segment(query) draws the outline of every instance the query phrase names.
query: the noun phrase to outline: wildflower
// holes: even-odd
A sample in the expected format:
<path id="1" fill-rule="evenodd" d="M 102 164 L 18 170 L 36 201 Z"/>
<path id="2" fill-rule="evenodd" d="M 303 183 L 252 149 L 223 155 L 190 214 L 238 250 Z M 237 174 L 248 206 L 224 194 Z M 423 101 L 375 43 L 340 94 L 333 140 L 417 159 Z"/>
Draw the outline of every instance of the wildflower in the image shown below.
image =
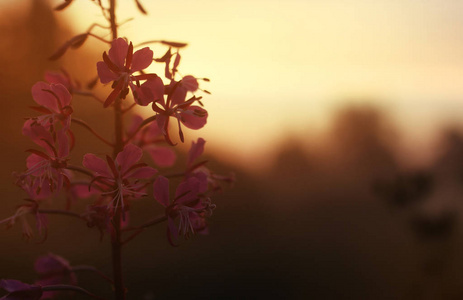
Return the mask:
<path id="1" fill-rule="evenodd" d="M 176 155 L 172 148 L 168 147 L 160 146 L 160 143 L 164 142 L 163 135 L 156 122 L 152 122 L 146 126 L 136 134 L 133 138 L 132 142 L 136 144 L 150 155 L 152 159 L 155 164 L 161 167 L 169 167 L 173 165 L 176 159 Z M 134 115 L 132 122 L 131 128 L 129 130 L 129 135 L 136 130 L 143 121 L 142 117 L 138 115 Z"/>
<path id="2" fill-rule="evenodd" d="M 210 216 L 216 205 L 210 204 L 210 199 L 201 197 L 200 192 L 200 182 L 197 178 L 191 177 L 179 184 L 176 191 L 174 200 L 171 203 L 169 195 L 169 180 L 163 176 L 159 176 L 153 184 L 153 188 L 154 198 L 162 205 L 166 208 L 166 213 L 168 220 L 168 225 L 167 234 L 169 242 L 174 246 L 174 241 L 178 239 L 179 234 L 187 238 L 196 233 L 207 233 L 207 225 L 205 221 L 205 217 Z M 178 216 L 179 222 L 174 221 Z"/>
<path id="3" fill-rule="evenodd" d="M 201 128 L 206 124 L 208 115 L 207 111 L 200 106 L 192 105 L 195 102 L 201 99 L 194 96 L 186 101 L 187 92 L 194 88 L 194 85 L 190 84 L 188 80 L 184 84 L 183 80 L 178 82 L 172 81 L 166 90 L 160 78 L 157 78 L 152 81 L 153 85 L 152 89 L 155 100 L 152 105 L 153 110 L 157 113 L 156 121 L 160 129 L 161 128 L 166 140 L 169 144 L 174 145 L 171 140 L 168 132 L 169 120 L 171 116 L 177 118 L 180 139 L 184 143 L 184 137 L 181 127 L 181 123 L 187 127 L 196 130 Z M 165 100 L 163 95 L 167 93 L 167 99 Z"/>
<path id="4" fill-rule="evenodd" d="M 8 228 L 12 226 L 19 220 L 20 220 L 22 227 L 23 233 L 23 237 L 27 239 L 31 238 L 33 236 L 33 232 L 26 218 L 29 214 L 34 216 L 36 221 L 36 227 L 39 234 L 45 239 L 47 235 L 47 227 L 48 223 L 47 219 L 45 215 L 40 213 L 38 209 L 39 205 L 37 201 L 30 199 L 26 199 L 27 203 L 20 205 L 13 216 L 10 217 L 1 221 L 0 220 L 0 224 L 6 223 Z"/>
<path id="5" fill-rule="evenodd" d="M 185 178 L 196 177 L 199 181 L 201 185 L 201 193 L 205 194 L 209 189 L 209 185 L 211 191 L 217 191 L 221 190 L 220 182 L 232 183 L 235 181 L 234 174 L 231 174 L 227 176 L 217 174 L 213 172 L 208 168 L 206 166 L 207 161 L 202 161 L 195 163 L 198 157 L 202 154 L 204 150 L 204 146 L 206 142 L 203 138 L 199 138 L 196 142 L 193 141 L 190 149 L 188 153 L 187 162 L 187 166 L 185 174 Z"/>
<path id="6" fill-rule="evenodd" d="M 144 179 L 149 178 L 155 175 L 157 171 L 143 163 L 136 163 L 142 158 L 142 150 L 138 147 L 132 144 L 128 144 L 124 148 L 117 156 L 115 161 L 106 155 L 106 161 L 90 153 L 85 155 L 83 161 L 83 165 L 94 172 L 94 177 L 93 181 L 96 181 L 106 189 L 102 194 L 111 198 L 108 208 L 116 208 L 120 206 L 124 212 L 125 201 L 129 198 L 138 198 L 145 195 L 144 190 L 146 184 L 138 182 L 138 179 Z"/>
<path id="7" fill-rule="evenodd" d="M 31 89 L 33 98 L 36 103 L 40 105 L 39 107 L 32 107 L 36 110 L 44 114 L 40 116 L 31 119 L 35 122 L 45 127 L 54 129 L 55 121 L 60 121 L 65 130 L 69 129 L 73 110 L 71 106 L 71 95 L 65 86 L 61 84 L 56 84 L 52 83 L 50 84 L 43 82 L 37 82 Z"/>
<path id="8" fill-rule="evenodd" d="M 100 233 L 100 240 L 102 240 L 104 235 L 105 231 L 111 232 L 111 227 L 109 226 L 111 223 L 111 211 L 109 211 L 107 205 L 101 205 L 95 204 L 97 205 L 91 205 L 87 207 L 87 211 L 84 215 L 87 221 L 87 226 L 90 228 L 96 227 Z"/>
<path id="9" fill-rule="evenodd" d="M 64 284 L 77 285 L 77 279 L 68 261 L 62 257 L 49 253 L 48 255 L 42 256 L 38 258 L 35 262 L 34 267 L 39 276 L 39 280 L 36 281 L 35 284 L 42 286 Z M 60 292 L 54 291 L 45 291 L 41 299 L 50 299 L 55 297 Z"/>
<path id="10" fill-rule="evenodd" d="M 2 279 L 0 282 L 0 288 L 9 293 L 1 298 L 0 300 L 37 300 L 41 299 L 42 295 L 42 287 L 38 285 L 30 285 L 17 280 L 7 279 Z"/>
<path id="11" fill-rule="evenodd" d="M 134 53 L 132 43 L 128 44 L 123 38 L 118 38 L 112 42 L 112 46 L 107 54 L 105 51 L 103 54 L 103 61 L 97 62 L 97 67 L 98 73 L 101 83 L 105 84 L 113 82 L 112 86 L 114 89 L 107 98 L 104 103 L 104 107 L 107 107 L 114 102 L 117 97 L 125 98 L 129 91 L 129 86 L 132 91 L 135 101 L 141 105 L 147 105 L 150 101 L 151 94 L 145 92 L 145 86 L 140 85 L 140 80 L 147 80 L 157 78 L 156 74 L 149 74 L 133 75 L 133 74 L 146 68 L 152 63 L 153 55 L 153 51 L 146 47 L 139 50 Z"/>
<path id="12" fill-rule="evenodd" d="M 80 89 L 80 84 L 78 83 L 73 82 L 70 76 L 66 71 L 62 69 L 61 72 L 57 72 L 49 71 L 45 72 L 45 79 L 48 83 L 53 84 L 60 84 L 64 86 L 69 92 L 71 94 Z"/>
<path id="13" fill-rule="evenodd" d="M 20 181 L 28 182 L 38 188 L 42 187 L 44 182 L 48 183 L 50 192 L 56 192 L 60 191 L 64 183 L 69 183 L 69 171 L 66 169 L 69 151 L 69 141 L 66 133 L 62 130 L 58 131 L 53 135 L 44 127 L 28 119 L 23 128 L 23 134 L 30 137 L 34 142 L 45 149 L 45 152 L 33 149 L 27 150 L 32 154 L 27 157 L 26 163 L 28 169 L 19 177 Z M 31 176 L 37 179 L 24 181 L 25 178 Z M 35 194 L 38 196 L 41 190 L 37 190 Z"/>

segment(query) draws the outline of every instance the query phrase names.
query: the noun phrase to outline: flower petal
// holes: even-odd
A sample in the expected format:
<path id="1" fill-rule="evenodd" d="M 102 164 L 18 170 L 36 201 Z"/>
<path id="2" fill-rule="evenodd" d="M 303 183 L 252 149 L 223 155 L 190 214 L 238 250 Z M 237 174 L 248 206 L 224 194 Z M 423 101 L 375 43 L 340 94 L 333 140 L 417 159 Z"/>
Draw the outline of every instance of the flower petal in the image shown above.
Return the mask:
<path id="1" fill-rule="evenodd" d="M 102 159 L 91 153 L 89 153 L 84 156 L 83 161 L 83 166 L 87 168 L 93 171 L 94 171 L 96 176 L 102 176 L 108 178 L 113 178 L 113 174 L 112 173 L 109 169 L 107 164 L 105 160 Z"/>
<path id="2" fill-rule="evenodd" d="M 128 47 L 128 43 L 122 38 L 118 38 L 118 39 L 113 40 L 112 45 L 108 53 L 108 55 L 112 62 L 118 66 L 119 68 L 123 68 L 125 63 L 125 60 L 127 56 Z"/>
<path id="3" fill-rule="evenodd" d="M 198 138 L 197 142 L 195 144 L 194 140 L 190 149 L 188 155 L 187 165 L 190 166 L 193 164 L 194 160 L 200 156 L 203 152 L 204 150 L 204 146 L 206 141 L 202 138 Z"/>
<path id="4" fill-rule="evenodd" d="M 47 90 L 51 90 L 51 89 L 50 85 L 44 82 L 36 82 L 31 89 L 32 96 L 35 101 L 40 105 L 44 106 L 56 112 L 59 112 L 59 108 L 58 106 L 57 99 L 51 93 L 46 91 Z"/>
<path id="5" fill-rule="evenodd" d="M 119 164 L 121 174 L 123 174 L 133 165 L 140 160 L 143 154 L 142 150 L 139 147 L 132 144 L 127 144 L 121 152 L 119 152 L 116 158 L 116 162 Z"/>
<path id="6" fill-rule="evenodd" d="M 64 130 L 60 130 L 57 132 L 58 150 L 58 157 L 61 158 L 67 157 L 69 154 L 69 150 L 70 148 L 68 136 Z"/>
<path id="7" fill-rule="evenodd" d="M 187 203 L 197 199 L 200 188 L 200 183 L 198 179 L 194 177 L 190 177 L 185 181 L 181 182 L 178 186 L 176 190 L 175 197 L 175 202 L 178 203 Z"/>
<path id="8" fill-rule="evenodd" d="M 50 86 L 52 91 L 57 95 L 62 107 L 70 105 L 72 97 L 68 90 L 64 85 L 60 84 L 56 84 L 52 83 Z"/>
<path id="9" fill-rule="evenodd" d="M 73 89 L 72 88 L 72 84 L 69 77 L 68 78 L 67 73 L 61 73 L 57 72 L 47 71 L 44 76 L 46 81 L 49 83 L 53 83 L 57 84 L 59 83 L 63 85 L 69 90 Z"/>
<path id="10" fill-rule="evenodd" d="M 34 267 L 35 271 L 40 275 L 52 274 L 71 270 L 71 266 L 67 260 L 59 256 L 49 253 L 48 255 L 42 256 L 38 258 L 35 262 Z"/>
<path id="11" fill-rule="evenodd" d="M 169 181 L 166 177 L 160 176 L 159 176 L 153 184 L 153 194 L 155 199 L 161 204 L 165 207 L 169 206 Z"/>
<path id="12" fill-rule="evenodd" d="M 42 175 L 46 170 L 43 168 L 38 168 L 41 164 L 45 164 L 47 160 L 45 158 L 35 154 L 30 154 L 26 159 L 26 165 L 28 169 L 28 173 L 32 171 L 31 175 L 38 176 Z"/>
<path id="13" fill-rule="evenodd" d="M 27 290 L 37 286 L 30 285 L 17 280 L 9 279 L 3 279 L 1 280 L 0 281 L 0 288 L 6 291 L 11 293 L 12 292 Z"/>
<path id="14" fill-rule="evenodd" d="M 187 127 L 191 129 L 199 129 L 203 127 L 207 122 L 207 120 L 208 114 L 206 110 L 198 106 L 190 106 L 189 108 L 181 113 L 180 112 L 181 118 L 181 122 Z"/>
<path id="15" fill-rule="evenodd" d="M 154 146 L 152 147 L 148 147 L 144 149 L 150 154 L 150 155 L 152 159 L 155 164 L 161 167 L 168 167 L 172 166 L 175 162 L 176 158 L 176 154 L 175 153 L 171 148 L 165 147 L 158 147 Z"/>
<path id="16" fill-rule="evenodd" d="M 101 83 L 106 84 L 118 79 L 118 75 L 111 71 L 104 61 L 99 61 L 97 64 L 97 69 L 98 75 L 100 79 Z"/>
<path id="17" fill-rule="evenodd" d="M 150 47 L 146 47 L 137 51 L 133 54 L 131 72 L 136 72 L 142 70 L 146 68 L 152 63 L 153 59 L 153 51 L 148 48 Z"/>
<path id="18" fill-rule="evenodd" d="M 194 76 L 188 75 L 184 77 L 183 77 L 181 81 L 182 86 L 188 91 L 193 92 L 194 92 L 198 89 L 199 85 L 197 80 Z"/>
<path id="19" fill-rule="evenodd" d="M 143 167 L 136 169 L 132 172 L 126 175 L 128 176 L 125 177 L 132 178 L 142 179 L 145 178 L 149 178 L 157 174 L 157 170 L 151 167 L 146 166 L 148 167 Z"/>

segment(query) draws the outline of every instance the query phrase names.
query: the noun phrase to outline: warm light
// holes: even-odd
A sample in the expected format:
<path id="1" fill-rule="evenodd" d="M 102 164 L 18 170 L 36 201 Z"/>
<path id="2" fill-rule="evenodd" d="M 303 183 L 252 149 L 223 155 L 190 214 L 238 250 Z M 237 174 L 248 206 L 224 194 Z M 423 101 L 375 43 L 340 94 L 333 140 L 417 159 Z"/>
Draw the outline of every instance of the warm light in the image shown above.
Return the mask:
<path id="1" fill-rule="evenodd" d="M 212 92 L 212 96 L 206 96 L 204 102 L 210 113 L 209 125 L 199 134 L 233 153 L 259 161 L 271 151 L 271 145 L 289 130 L 300 133 L 324 130 L 329 122 L 329 117 L 332 111 L 346 104 L 346 97 L 368 95 L 369 101 L 384 108 L 396 118 L 411 136 L 429 138 L 429 132 L 422 129 L 458 119 L 462 106 L 463 86 L 460 81 L 463 76 L 463 39 L 461 34 L 463 2 L 450 1 L 443 5 L 441 1 L 391 0 L 373 1 L 367 0 L 345 1 L 311 1 L 293 0 L 284 2 L 275 0 L 233 1 L 200 0 L 154 1 L 144 0 L 143 4 L 150 15 L 141 17 L 133 1 L 120 1 L 118 10 L 120 21 L 136 16 L 135 20 L 122 26 L 119 33 L 132 37 L 135 43 L 151 39 L 166 39 L 190 43 L 182 54 L 181 73 L 211 78 L 211 83 L 203 83 L 203 87 Z M 76 1 L 62 17 L 87 15 L 87 18 L 76 18 L 76 30 L 84 30 L 96 19 L 104 23 L 95 4 Z M 161 55 L 164 48 L 153 46 L 157 55 Z"/>

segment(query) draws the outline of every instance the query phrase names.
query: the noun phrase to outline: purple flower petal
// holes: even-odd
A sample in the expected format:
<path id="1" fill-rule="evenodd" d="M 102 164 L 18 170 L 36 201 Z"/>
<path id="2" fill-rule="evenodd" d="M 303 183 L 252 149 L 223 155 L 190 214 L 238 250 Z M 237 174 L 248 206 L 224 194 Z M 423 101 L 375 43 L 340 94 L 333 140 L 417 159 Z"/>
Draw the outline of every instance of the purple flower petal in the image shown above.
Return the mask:
<path id="1" fill-rule="evenodd" d="M 109 169 L 105 160 L 102 159 L 93 154 L 89 153 L 84 156 L 83 161 L 83 166 L 97 173 L 97 175 L 100 175 L 108 178 L 112 178 L 113 176 L 112 172 Z"/>
<path id="2" fill-rule="evenodd" d="M 157 170 L 153 168 L 146 166 L 148 167 L 143 167 L 136 169 L 125 176 L 125 177 L 132 178 L 142 179 L 145 178 L 149 178 L 157 174 Z"/>
<path id="3" fill-rule="evenodd" d="M 204 150 L 204 146 L 206 141 L 202 138 L 198 138 L 197 142 L 195 144 L 194 140 L 188 154 L 188 159 L 187 164 L 188 166 L 192 166 L 193 162 L 202 154 Z"/>
<path id="4" fill-rule="evenodd" d="M 58 105 L 57 100 L 52 93 L 46 91 L 48 90 L 52 91 L 50 85 L 44 82 L 38 82 L 33 85 L 33 86 L 31 90 L 32 96 L 35 101 L 35 102 L 56 112 L 59 112 L 59 108 Z"/>
<path id="5" fill-rule="evenodd" d="M 176 154 L 175 153 L 171 148 L 165 147 L 160 147 L 154 146 L 152 147 L 148 147 L 144 149 L 150 154 L 150 155 L 152 159 L 155 164 L 161 167 L 168 167 L 172 166 L 175 162 L 176 158 Z"/>
<path id="6" fill-rule="evenodd" d="M 152 63 L 153 59 L 153 51 L 148 48 L 150 47 L 146 47 L 136 51 L 133 55 L 132 62 L 131 71 L 134 72 L 142 70 L 146 68 Z"/>
<path id="7" fill-rule="evenodd" d="M 122 38 L 118 38 L 112 42 L 112 46 L 109 51 L 108 55 L 112 62 L 120 68 L 122 69 L 124 67 L 126 56 L 127 58 L 128 45 L 126 41 Z"/>
<path id="8" fill-rule="evenodd" d="M 105 62 L 101 61 L 97 63 L 97 69 L 98 75 L 100 79 L 101 83 L 106 84 L 118 79 L 118 75 L 111 71 Z"/>
<path id="9" fill-rule="evenodd" d="M 137 162 L 140 160 L 143 154 L 142 150 L 139 147 L 132 144 L 127 144 L 122 151 L 117 154 L 116 160 L 121 169 L 121 173 L 123 174 L 131 167 Z"/>
<path id="10" fill-rule="evenodd" d="M 159 176 L 153 184 L 153 194 L 155 199 L 161 204 L 165 207 L 169 206 L 169 181 L 166 177 L 160 176 Z"/>
<path id="11" fill-rule="evenodd" d="M 206 110 L 198 106 L 190 106 L 187 110 L 181 113 L 181 122 L 188 128 L 196 130 L 202 128 L 207 123 L 207 119 L 208 115 Z"/>

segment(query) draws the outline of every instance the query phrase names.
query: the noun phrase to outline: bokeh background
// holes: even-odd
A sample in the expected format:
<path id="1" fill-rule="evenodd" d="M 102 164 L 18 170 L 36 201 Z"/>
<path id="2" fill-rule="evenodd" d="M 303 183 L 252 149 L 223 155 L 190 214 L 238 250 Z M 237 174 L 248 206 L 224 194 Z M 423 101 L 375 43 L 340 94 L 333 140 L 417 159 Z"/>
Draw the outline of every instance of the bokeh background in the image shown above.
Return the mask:
<path id="1" fill-rule="evenodd" d="M 203 100 L 210 114 L 207 126 L 199 132 L 188 131 L 186 146 L 178 146 L 178 169 L 184 161 L 183 154 L 192 139 L 201 136 L 207 140 L 206 151 L 210 167 L 219 173 L 236 172 L 237 183 L 214 199 L 218 207 L 210 221 L 210 235 L 196 237 L 175 248 L 167 244 L 164 225 L 147 230 L 124 249 L 124 267 L 130 299 L 253 299 L 268 298 L 307 299 L 460 299 L 463 295 L 463 239 L 461 228 L 463 193 L 463 84 L 462 1 L 370 0 L 287 0 L 218 1 L 202 0 L 141 1 L 149 14 L 142 17 L 132 0 L 119 0 L 118 20 L 135 19 L 121 26 L 120 33 L 135 42 L 163 39 L 190 43 L 182 52 L 181 73 L 212 79 L 201 86 L 213 93 Z M 25 196 L 13 183 L 12 172 L 25 169 L 26 150 L 32 143 L 20 134 L 24 118 L 33 115 L 30 88 L 47 71 L 63 68 L 84 84 L 96 75 L 95 65 L 106 48 L 101 42 L 90 39 L 79 50 L 71 50 L 55 63 L 46 60 L 65 40 L 84 31 L 94 22 L 105 23 L 96 5 L 90 1 L 74 1 L 63 13 L 51 10 L 62 0 L 0 0 L 0 78 L 1 101 L 0 136 L 2 164 L 0 175 L 1 219 L 10 216 Z M 91 264 L 109 274 L 111 270 L 108 237 L 99 242 L 99 233 L 76 221 L 51 216 L 48 240 L 44 243 L 22 240 L 20 226 L 1 231 L 0 277 L 32 282 L 36 279 L 32 267 L 35 258 L 49 252 L 64 256 L 73 264 Z M 75 113 L 106 136 L 111 137 L 112 116 L 93 100 L 76 96 L 74 102 Z M 88 151 L 104 154 L 108 149 L 87 132 L 75 128 L 78 143 L 71 160 L 77 164 Z M 134 205 L 133 219 L 146 219 L 163 211 L 151 198 Z M 91 275 L 78 279 L 89 290 L 109 297 L 111 288 Z M 161 56 L 167 49 L 154 45 L 155 56 Z M 85 209 L 88 201 L 74 204 L 77 211 Z M 104 96 L 108 88 L 98 86 L 96 90 Z M 52 205 L 65 207 L 58 198 Z"/>

